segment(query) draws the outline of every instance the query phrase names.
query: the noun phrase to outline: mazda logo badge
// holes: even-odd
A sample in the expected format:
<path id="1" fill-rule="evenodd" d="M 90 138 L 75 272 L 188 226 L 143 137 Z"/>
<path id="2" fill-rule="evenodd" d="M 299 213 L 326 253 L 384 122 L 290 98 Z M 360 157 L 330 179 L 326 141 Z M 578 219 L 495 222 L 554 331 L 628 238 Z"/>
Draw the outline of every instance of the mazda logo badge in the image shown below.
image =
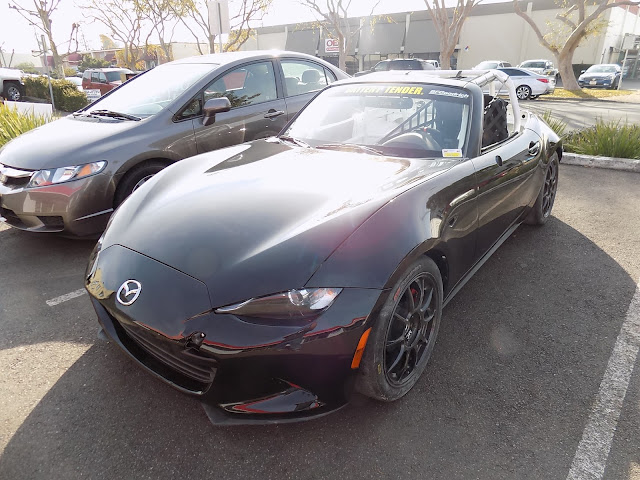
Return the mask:
<path id="1" fill-rule="evenodd" d="M 136 301 L 140 294 L 142 288 L 141 283 L 135 280 L 131 280 L 131 279 L 124 282 L 120 287 L 117 293 L 117 301 L 121 304 L 127 306 L 132 304 Z"/>

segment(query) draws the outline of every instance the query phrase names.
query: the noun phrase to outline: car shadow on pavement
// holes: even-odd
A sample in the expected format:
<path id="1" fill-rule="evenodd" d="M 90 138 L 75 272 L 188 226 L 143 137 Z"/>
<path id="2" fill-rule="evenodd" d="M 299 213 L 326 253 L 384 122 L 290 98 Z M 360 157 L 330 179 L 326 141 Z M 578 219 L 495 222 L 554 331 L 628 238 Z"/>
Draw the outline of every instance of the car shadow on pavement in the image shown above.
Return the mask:
<path id="1" fill-rule="evenodd" d="M 196 400 L 176 392 L 140 370 L 112 344 L 96 341 L 50 388 L 8 442 L 0 461 L 0 478 L 215 478 L 222 479 L 273 478 L 498 478 L 565 479 L 636 284 L 626 271 L 587 237 L 554 217 L 544 228 L 520 227 L 445 309 L 438 342 L 427 370 L 415 388 L 399 402 L 384 404 L 362 399 L 334 414 L 311 422 L 276 426 L 213 427 Z"/>

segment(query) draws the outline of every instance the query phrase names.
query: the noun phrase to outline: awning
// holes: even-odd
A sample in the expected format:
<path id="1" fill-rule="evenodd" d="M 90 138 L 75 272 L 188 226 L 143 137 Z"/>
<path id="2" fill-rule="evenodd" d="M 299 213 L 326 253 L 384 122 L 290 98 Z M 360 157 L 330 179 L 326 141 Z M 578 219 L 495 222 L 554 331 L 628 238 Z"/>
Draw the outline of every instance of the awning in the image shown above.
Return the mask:
<path id="1" fill-rule="evenodd" d="M 366 21 L 360 33 L 360 41 L 358 47 L 358 55 L 381 53 L 382 54 L 401 53 L 401 47 L 403 43 L 405 32 L 405 23 L 375 23 L 372 28 Z"/>
<path id="2" fill-rule="evenodd" d="M 311 55 L 316 55 L 316 51 L 318 47 L 319 33 L 319 29 L 315 30 L 307 30 L 289 31 L 286 42 L 286 50 L 299 52 Z"/>
<path id="3" fill-rule="evenodd" d="M 439 52 L 440 48 L 439 38 L 431 20 L 425 21 L 412 21 L 410 22 L 404 52 L 410 54 L 418 53 Z"/>

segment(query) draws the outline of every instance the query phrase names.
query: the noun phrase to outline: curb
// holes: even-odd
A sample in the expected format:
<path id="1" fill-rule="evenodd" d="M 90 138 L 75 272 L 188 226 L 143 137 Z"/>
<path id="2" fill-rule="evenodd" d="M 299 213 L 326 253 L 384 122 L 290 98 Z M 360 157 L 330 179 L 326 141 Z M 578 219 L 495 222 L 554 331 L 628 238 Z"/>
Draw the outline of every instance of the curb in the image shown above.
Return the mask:
<path id="1" fill-rule="evenodd" d="M 587 167 L 611 169 L 625 171 L 640 173 L 640 160 L 636 159 L 629 159 L 584 155 L 564 152 L 561 164 L 574 165 Z"/>

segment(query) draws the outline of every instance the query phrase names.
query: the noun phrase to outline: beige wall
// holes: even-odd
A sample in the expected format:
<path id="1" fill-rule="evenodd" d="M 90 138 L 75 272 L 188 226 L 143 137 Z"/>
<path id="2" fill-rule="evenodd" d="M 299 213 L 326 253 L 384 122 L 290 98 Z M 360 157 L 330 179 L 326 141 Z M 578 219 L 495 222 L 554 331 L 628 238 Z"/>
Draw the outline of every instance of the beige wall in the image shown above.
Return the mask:
<path id="1" fill-rule="evenodd" d="M 171 45 L 171 51 L 173 55 L 173 59 L 176 60 L 194 56 L 200 55 L 197 44 L 196 43 L 178 42 L 172 42 Z M 201 44 L 201 48 L 204 54 L 208 53 L 208 48 L 205 44 Z"/>
<path id="2" fill-rule="evenodd" d="M 470 68 L 484 60 L 504 60 L 516 65 L 527 59 L 545 58 L 556 62 L 552 53 L 540 44 L 534 31 L 525 21 L 514 13 L 507 14 L 476 16 L 469 17 L 464 25 L 459 42 L 460 50 L 458 58 L 458 68 Z M 573 63 L 600 63 L 603 47 L 603 36 L 587 39 L 575 52 Z M 555 19 L 556 14 L 562 10 L 532 11 L 532 18 L 545 34 L 548 29 L 546 22 Z M 464 50 L 467 45 L 468 51 Z"/>
<path id="3" fill-rule="evenodd" d="M 256 45 L 255 49 L 263 50 L 276 49 L 284 50 L 286 45 L 286 40 L 287 36 L 286 32 L 279 32 L 275 33 L 261 34 L 256 34 Z"/>

